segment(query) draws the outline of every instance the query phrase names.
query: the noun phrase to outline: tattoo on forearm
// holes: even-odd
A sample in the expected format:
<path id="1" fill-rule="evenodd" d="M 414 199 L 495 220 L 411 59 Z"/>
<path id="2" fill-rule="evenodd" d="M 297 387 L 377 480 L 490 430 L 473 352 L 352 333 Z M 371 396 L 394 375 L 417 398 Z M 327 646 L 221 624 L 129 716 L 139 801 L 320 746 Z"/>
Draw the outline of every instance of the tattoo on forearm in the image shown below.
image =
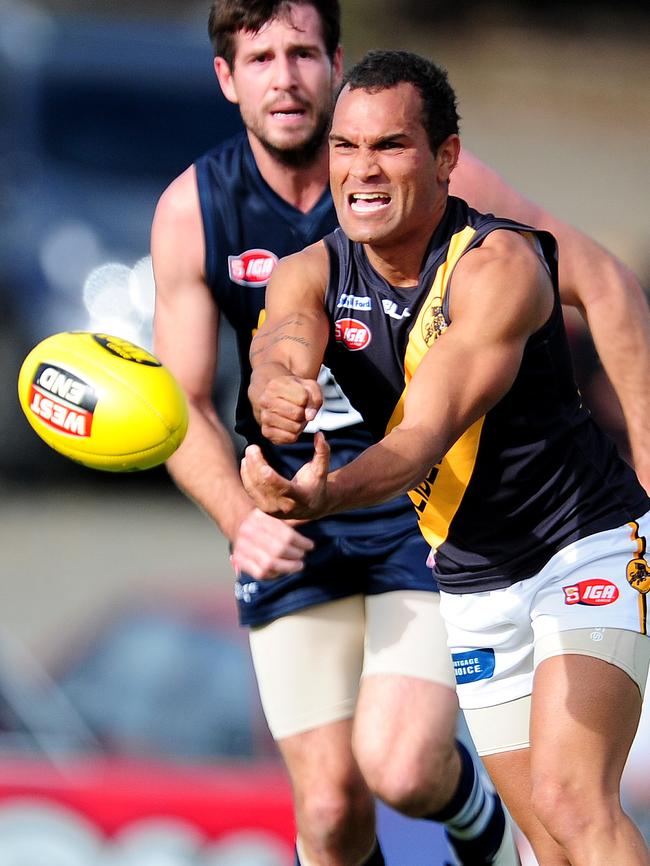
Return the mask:
<path id="1" fill-rule="evenodd" d="M 264 332 L 256 334 L 256 341 L 270 340 L 279 332 L 288 327 L 303 327 L 305 322 L 304 317 L 298 314 L 285 318 L 272 328 L 268 329 L 265 334 Z"/>
<path id="2" fill-rule="evenodd" d="M 273 347 L 284 341 L 296 343 L 310 349 L 312 344 L 307 338 L 295 335 L 278 333 L 280 334 L 268 335 L 265 345 L 256 346 L 256 343 L 262 342 L 257 340 L 252 344 L 250 354 L 251 359 L 267 352 Z"/>
<path id="3" fill-rule="evenodd" d="M 311 341 L 303 337 L 292 335 L 287 334 L 285 335 L 278 335 L 278 336 L 275 342 L 278 343 L 284 341 L 289 341 L 297 343 L 304 346 L 308 348 L 311 347 Z"/>
<path id="4" fill-rule="evenodd" d="M 305 318 L 299 314 L 295 314 L 287 317 L 265 333 L 257 333 L 254 338 L 250 352 L 250 359 L 257 358 L 260 354 L 264 354 L 280 343 L 285 341 L 297 343 L 307 348 L 311 348 L 312 342 L 304 337 L 294 334 L 285 333 L 288 328 L 300 328 L 304 326 L 305 322 Z"/>

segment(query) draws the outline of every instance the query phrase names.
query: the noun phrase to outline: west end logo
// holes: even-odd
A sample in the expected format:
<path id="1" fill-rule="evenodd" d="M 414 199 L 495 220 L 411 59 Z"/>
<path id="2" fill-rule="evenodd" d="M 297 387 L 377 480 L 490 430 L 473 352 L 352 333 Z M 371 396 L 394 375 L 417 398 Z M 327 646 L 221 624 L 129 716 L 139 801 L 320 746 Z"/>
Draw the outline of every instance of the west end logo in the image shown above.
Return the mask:
<path id="1" fill-rule="evenodd" d="M 30 393 L 30 410 L 42 422 L 56 431 L 63 432 L 75 437 L 86 438 L 90 436 L 94 410 L 97 403 L 97 397 L 93 387 L 70 372 L 56 365 L 40 364 L 32 383 Z"/>
<path id="2" fill-rule="evenodd" d="M 262 249 L 250 249 L 237 256 L 228 256 L 228 266 L 230 279 L 239 285 L 250 287 L 254 286 L 261 287 L 266 286 L 278 261 L 278 257 L 270 251 Z"/>

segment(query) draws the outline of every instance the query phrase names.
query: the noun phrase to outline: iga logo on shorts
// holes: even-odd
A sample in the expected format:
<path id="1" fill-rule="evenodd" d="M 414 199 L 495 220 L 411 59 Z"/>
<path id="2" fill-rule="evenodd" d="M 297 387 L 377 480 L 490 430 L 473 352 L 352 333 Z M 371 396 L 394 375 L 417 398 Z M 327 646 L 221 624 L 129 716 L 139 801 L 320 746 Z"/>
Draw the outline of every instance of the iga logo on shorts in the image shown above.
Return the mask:
<path id="1" fill-rule="evenodd" d="M 335 321 L 335 340 L 344 344 L 346 348 L 352 351 L 356 351 L 364 349 L 368 346 L 371 340 L 371 331 L 365 323 L 353 318 L 346 318 Z"/>
<path id="2" fill-rule="evenodd" d="M 608 580 L 602 579 L 591 579 L 582 581 L 574 585 L 567 587 L 563 587 L 565 598 L 565 604 L 570 605 L 578 604 L 594 606 L 598 606 L 607 605 L 615 602 L 619 596 L 619 591 L 617 586 Z"/>
<path id="3" fill-rule="evenodd" d="M 262 287 L 266 286 L 278 261 L 278 257 L 268 250 L 260 249 L 251 249 L 237 256 L 228 256 L 228 262 L 229 274 L 232 281 L 243 286 L 257 286 Z"/>

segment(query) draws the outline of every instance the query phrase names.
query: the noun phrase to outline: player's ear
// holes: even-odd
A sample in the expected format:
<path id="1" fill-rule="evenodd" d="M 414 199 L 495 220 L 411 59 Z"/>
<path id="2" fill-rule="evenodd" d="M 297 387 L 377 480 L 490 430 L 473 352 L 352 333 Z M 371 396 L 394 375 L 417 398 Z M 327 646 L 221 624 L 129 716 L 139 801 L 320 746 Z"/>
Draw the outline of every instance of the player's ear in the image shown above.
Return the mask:
<path id="1" fill-rule="evenodd" d="M 237 104 L 238 99 L 234 85 L 233 77 L 231 68 L 225 58 L 218 56 L 214 60 L 214 70 L 222 91 L 226 99 L 231 102 Z"/>
<path id="2" fill-rule="evenodd" d="M 439 147 L 436 154 L 436 160 L 438 164 L 438 179 L 442 182 L 448 182 L 452 172 L 458 161 L 460 150 L 460 140 L 458 134 L 451 134 Z"/>

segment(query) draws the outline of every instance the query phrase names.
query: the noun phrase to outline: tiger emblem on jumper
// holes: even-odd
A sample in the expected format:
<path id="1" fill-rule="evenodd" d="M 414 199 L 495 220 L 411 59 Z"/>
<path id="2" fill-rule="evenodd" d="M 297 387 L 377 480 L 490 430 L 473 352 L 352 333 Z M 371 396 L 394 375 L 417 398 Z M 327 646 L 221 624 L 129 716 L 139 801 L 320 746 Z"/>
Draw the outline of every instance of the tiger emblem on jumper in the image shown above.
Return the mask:
<path id="1" fill-rule="evenodd" d="M 422 320 L 422 336 L 428 348 L 447 328 L 447 323 L 443 313 L 442 302 L 442 298 L 437 297 L 427 311 L 426 311 Z"/>

